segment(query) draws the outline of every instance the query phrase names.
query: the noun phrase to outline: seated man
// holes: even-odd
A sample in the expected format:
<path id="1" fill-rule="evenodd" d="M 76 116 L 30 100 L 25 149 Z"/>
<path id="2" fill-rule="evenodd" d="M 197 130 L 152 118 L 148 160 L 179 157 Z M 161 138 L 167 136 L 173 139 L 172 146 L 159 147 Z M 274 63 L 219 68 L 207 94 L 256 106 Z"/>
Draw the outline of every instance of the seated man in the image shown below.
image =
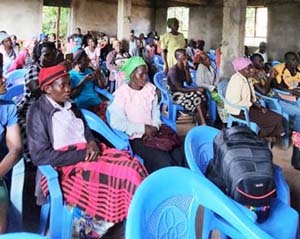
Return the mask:
<path id="1" fill-rule="evenodd" d="M 277 72 L 275 86 L 279 89 L 291 92 L 294 95 L 299 97 L 300 95 L 299 82 L 300 84 L 300 72 L 299 59 L 298 55 L 294 52 L 287 52 L 284 57 L 285 63 L 278 64 L 274 66 L 275 71 Z"/>
<path id="2" fill-rule="evenodd" d="M 228 84 L 226 92 L 225 97 L 231 103 L 241 107 L 245 107 L 248 109 L 249 113 L 250 120 L 258 125 L 260 129 L 259 134 L 260 137 L 271 137 L 284 136 L 285 132 L 283 126 L 283 120 L 281 116 L 273 112 L 268 110 L 260 105 L 256 98 L 253 83 L 248 79 L 254 76 L 255 71 L 250 60 L 242 57 L 234 59 L 232 63 L 234 68 L 236 72 L 231 78 Z M 228 112 L 229 113 L 238 118 L 245 119 L 245 116 L 241 110 L 237 108 L 231 106 L 225 103 L 225 107 Z"/>
<path id="3" fill-rule="evenodd" d="M 0 153 L 0 234 L 5 233 L 7 225 L 7 214 L 9 205 L 9 201 L 8 194 L 4 178 L 6 174 L 14 165 L 21 156 L 22 150 L 22 145 L 21 134 L 20 129 L 18 123 L 16 106 L 12 103 L 0 99 L 0 139 L 1 145 L 6 144 L 8 151 L 2 147 Z M 6 93 L 5 82 L 2 77 L 0 80 L 0 95 L 1 95 Z"/>

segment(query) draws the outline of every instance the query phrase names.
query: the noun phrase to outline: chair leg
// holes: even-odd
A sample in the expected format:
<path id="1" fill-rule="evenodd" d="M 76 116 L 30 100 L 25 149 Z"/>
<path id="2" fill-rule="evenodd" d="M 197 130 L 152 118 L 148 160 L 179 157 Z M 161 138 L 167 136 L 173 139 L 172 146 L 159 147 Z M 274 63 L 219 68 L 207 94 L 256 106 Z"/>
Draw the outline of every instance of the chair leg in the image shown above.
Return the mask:
<path id="1" fill-rule="evenodd" d="M 43 204 L 42 208 L 41 206 L 40 224 L 39 234 L 44 235 L 45 235 L 47 226 L 47 224 L 49 216 L 50 209 L 50 205 L 49 201 L 46 202 L 48 203 Z M 48 200 L 50 199 L 46 199 Z"/>
<path id="2" fill-rule="evenodd" d="M 11 183 L 10 195 L 10 199 L 12 204 L 12 206 L 17 213 L 17 218 L 14 218 L 14 223 L 15 223 L 21 227 L 22 227 L 22 223 L 23 203 L 23 192 L 24 184 L 25 170 L 25 166 L 23 158 L 21 158 L 17 164 L 13 167 Z"/>

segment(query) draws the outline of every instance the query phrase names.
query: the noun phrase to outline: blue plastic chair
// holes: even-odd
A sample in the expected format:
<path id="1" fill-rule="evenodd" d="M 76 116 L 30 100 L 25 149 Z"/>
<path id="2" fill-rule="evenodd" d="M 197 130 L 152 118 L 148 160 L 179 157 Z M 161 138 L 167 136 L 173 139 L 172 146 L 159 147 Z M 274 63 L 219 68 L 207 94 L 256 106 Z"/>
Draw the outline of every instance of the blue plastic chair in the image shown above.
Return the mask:
<path id="1" fill-rule="evenodd" d="M 173 103 L 173 100 L 167 86 L 167 76 L 162 72 L 157 72 L 154 76 L 154 82 L 156 86 L 160 90 L 161 94 L 160 108 L 161 114 L 161 120 L 167 124 L 169 126 L 175 131 L 176 131 L 176 125 L 177 113 L 179 110 L 183 110 L 185 109 L 181 106 Z M 167 107 L 168 116 L 167 116 L 162 113 L 163 109 L 163 105 Z"/>
<path id="2" fill-rule="evenodd" d="M 292 96 L 292 94 L 291 93 L 287 91 L 281 90 L 274 88 L 271 89 L 275 92 L 275 93 L 288 96 Z M 300 106 L 300 101 L 299 96 L 296 100 L 296 102 L 287 100 L 285 99 L 280 98 L 280 100 L 285 101 L 292 104 L 297 105 L 299 108 Z"/>
<path id="3" fill-rule="evenodd" d="M 271 66 L 274 67 L 276 65 L 282 63 L 280 61 L 274 60 L 271 62 Z"/>
<path id="4" fill-rule="evenodd" d="M 256 223 L 256 216 L 254 213 L 253 221 L 254 223 L 273 238 L 295 238 L 298 221 L 298 215 L 295 210 L 289 206 L 290 200 L 290 193 L 289 188 L 285 180 L 280 167 L 276 166 L 275 169 L 275 179 L 277 190 L 277 198 L 273 200 L 269 217 L 264 223 L 260 224 Z M 213 143 L 214 137 L 218 134 L 219 130 L 208 126 L 199 126 L 190 130 L 187 135 L 185 141 L 185 153 L 188 164 L 191 169 L 199 174 L 201 179 L 200 181 L 210 181 L 205 177 L 205 173 L 210 160 L 213 158 Z M 203 234 L 202 238 L 208 238 L 211 231 L 215 229 L 220 230 L 224 239 L 226 234 L 227 235 L 234 238 L 241 238 L 240 232 L 233 228 L 231 220 L 225 220 L 219 213 L 220 217 L 210 210 L 205 210 L 203 228 Z M 223 194 L 225 196 L 241 208 L 245 214 L 253 213 L 248 209 L 239 204 Z M 207 188 L 202 188 L 203 192 L 206 192 Z"/>
<path id="5" fill-rule="evenodd" d="M 212 183 L 208 180 L 203 180 L 203 175 L 184 168 L 176 167 L 168 167 L 157 171 L 146 178 L 139 187 L 134 196 L 129 209 L 126 225 L 125 239 L 187 239 L 196 239 L 196 216 L 198 207 L 201 205 L 223 218 L 235 233 L 233 238 L 251 238 L 262 239 L 273 238 L 257 225 L 254 221 L 254 213 L 239 206 L 226 196 Z M 210 237 L 202 235 L 205 239 Z"/>
<path id="6" fill-rule="evenodd" d="M 0 98 L 5 100 L 12 101 L 16 104 L 22 100 L 24 94 L 25 88 L 24 84 L 19 84 L 14 86 L 13 86 L 7 89 L 7 90 L 6 94 L 2 95 L 1 96 Z"/>
<path id="7" fill-rule="evenodd" d="M 153 57 L 153 61 L 158 70 L 159 71 L 163 71 L 164 64 L 163 59 L 160 55 L 156 55 Z"/>
<path id="8" fill-rule="evenodd" d="M 286 113 L 284 113 L 280 104 L 278 98 L 270 97 L 263 95 L 257 92 L 255 92 L 258 97 L 262 100 L 264 101 L 264 106 L 268 108 L 270 110 L 275 112 L 279 114 L 284 118 L 285 122 L 285 129 L 286 135 L 284 136 L 282 145 L 286 150 L 289 146 L 289 141 L 290 135 L 289 130 L 290 120 L 290 116 Z"/>
<path id="9" fill-rule="evenodd" d="M 2 70 L 3 68 L 3 74 L 4 76 L 7 72 L 10 66 L 12 65 L 13 61 L 11 61 L 7 62 L 5 65 L 4 63 Z"/>
<path id="10" fill-rule="evenodd" d="M 208 107 L 210 120 L 211 124 L 214 124 L 217 118 L 217 103 L 212 99 L 210 91 L 206 89 L 206 94 L 208 102 Z M 184 84 L 185 87 L 190 88 L 198 88 L 196 81 L 197 77 L 197 71 L 192 69 L 190 69 L 190 72 L 192 79 L 193 82 L 192 83 L 190 86 L 185 83 Z"/>
<path id="11" fill-rule="evenodd" d="M 6 87 L 9 88 L 16 85 L 21 84 L 25 85 L 25 80 L 24 76 L 26 72 L 26 70 L 24 69 L 17 69 L 19 70 L 15 70 L 3 76 L 6 78 Z"/>
<path id="12" fill-rule="evenodd" d="M 40 234 L 45 235 L 46 232 L 47 222 L 49 218 L 49 232 L 50 238 L 55 238 L 59 239 L 63 238 L 67 239 L 71 238 L 72 234 L 72 224 L 74 216 L 74 210 L 70 211 L 65 204 L 64 204 L 57 173 L 52 166 L 48 165 L 38 166 L 38 168 L 45 177 L 46 177 L 49 191 L 49 195 L 46 203 L 42 207 L 41 211 L 40 226 Z M 98 133 L 104 137 L 116 148 L 120 150 L 129 150 L 129 145 L 125 141 L 121 140 L 118 136 L 113 133 L 106 123 L 104 123 L 96 114 L 84 109 L 80 109 L 90 129 Z"/>
<path id="13" fill-rule="evenodd" d="M 113 99 L 113 95 L 106 89 L 101 89 L 100 87 L 96 86 L 95 87 L 95 91 L 99 94 L 103 95 L 105 97 L 111 102 Z"/>
<path id="14" fill-rule="evenodd" d="M 47 237 L 42 236 L 38 234 L 29 233 L 25 232 L 20 232 L 22 233 L 12 233 L 0 235 L 0 239 L 47 239 Z"/>
<path id="15" fill-rule="evenodd" d="M 219 82 L 218 87 L 218 92 L 220 97 L 223 101 L 224 103 L 236 108 L 244 112 L 245 118 L 245 120 L 235 117 L 230 114 L 227 115 L 229 115 L 227 125 L 228 128 L 232 127 L 233 123 L 235 122 L 240 125 L 244 125 L 248 126 L 251 130 L 257 133 L 259 132 L 259 128 L 257 124 L 253 122 L 250 121 L 249 113 L 247 109 L 245 107 L 241 107 L 233 104 L 226 99 L 225 96 L 228 83 L 228 80 L 223 80 Z"/>

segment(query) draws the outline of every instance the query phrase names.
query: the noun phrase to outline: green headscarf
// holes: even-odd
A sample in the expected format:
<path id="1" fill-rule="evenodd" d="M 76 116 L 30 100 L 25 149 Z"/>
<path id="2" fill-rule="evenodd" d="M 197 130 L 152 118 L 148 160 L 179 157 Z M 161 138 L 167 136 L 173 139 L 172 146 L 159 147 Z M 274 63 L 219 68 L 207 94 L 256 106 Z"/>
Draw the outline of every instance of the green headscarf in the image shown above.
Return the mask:
<path id="1" fill-rule="evenodd" d="M 179 20 L 176 18 L 171 18 L 167 19 L 167 27 L 170 28 L 174 25 L 172 24 L 178 23 L 179 25 Z"/>
<path id="2" fill-rule="evenodd" d="M 125 72 L 126 76 L 127 79 L 130 80 L 130 76 L 134 71 L 137 67 L 145 65 L 146 67 L 146 63 L 142 57 L 135 56 L 130 58 L 129 58 L 123 66 L 121 66 L 120 71 Z"/>

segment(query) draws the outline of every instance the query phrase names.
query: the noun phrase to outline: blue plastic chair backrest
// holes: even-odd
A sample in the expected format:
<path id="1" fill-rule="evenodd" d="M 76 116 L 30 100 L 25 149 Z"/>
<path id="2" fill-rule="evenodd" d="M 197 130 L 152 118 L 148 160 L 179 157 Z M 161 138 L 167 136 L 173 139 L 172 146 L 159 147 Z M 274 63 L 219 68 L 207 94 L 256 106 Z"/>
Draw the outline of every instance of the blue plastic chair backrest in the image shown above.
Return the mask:
<path id="1" fill-rule="evenodd" d="M 162 96 L 162 100 L 167 102 L 172 101 L 171 98 L 171 96 L 168 87 L 167 77 L 164 72 L 157 72 L 154 76 L 154 83 L 159 90 L 161 91 Z"/>
<path id="2" fill-rule="evenodd" d="M 188 169 L 177 167 L 168 167 L 159 170 L 153 173 L 144 180 L 136 192 L 130 205 L 126 224 L 125 239 L 185 239 L 187 238 L 192 239 L 196 239 L 196 217 L 198 206 L 201 205 L 215 212 L 226 220 L 230 221 L 231 225 L 243 235 L 248 238 L 262 238 L 266 239 L 271 237 L 263 231 L 247 217 L 235 203 L 221 192 L 217 187 L 208 180 L 201 180 L 201 175 Z"/>
<path id="3" fill-rule="evenodd" d="M 116 148 L 120 150 L 129 150 L 129 145 L 118 137 L 109 127 L 103 120 L 94 113 L 89 111 L 85 109 L 81 109 L 81 111 L 86 121 L 86 122 L 90 129 L 98 133 L 103 136 Z"/>
<path id="4" fill-rule="evenodd" d="M 16 85 L 21 84 L 25 84 L 25 81 L 24 76 L 26 72 L 26 70 L 24 69 L 20 69 L 13 71 L 5 75 L 6 81 L 6 87 L 9 88 Z"/>
<path id="5" fill-rule="evenodd" d="M 155 55 L 153 59 L 155 64 L 164 64 L 163 59 L 160 55 Z"/>
<path id="6" fill-rule="evenodd" d="M 223 80 L 219 82 L 218 87 L 218 92 L 223 101 L 225 100 L 225 96 L 228 84 L 228 80 Z"/>
<path id="7" fill-rule="evenodd" d="M 193 128 L 187 133 L 184 144 L 185 153 L 187 161 L 189 166 L 191 170 L 205 174 L 208 165 L 210 160 L 213 159 L 213 141 L 215 137 L 219 132 L 219 130 L 215 128 L 208 126 L 198 126 Z"/>
<path id="8" fill-rule="evenodd" d="M 215 62 L 216 58 L 215 50 L 214 49 L 210 49 L 208 53 L 208 55 L 211 61 Z"/>
<path id="9" fill-rule="evenodd" d="M 282 63 L 279 61 L 275 60 L 271 62 L 271 66 L 274 67 L 276 65 Z"/>
<path id="10" fill-rule="evenodd" d="M 10 101 L 14 101 L 12 102 L 17 103 L 23 98 L 24 92 L 24 86 L 23 84 L 19 84 L 7 89 L 7 91 L 5 95 L 1 96 L 1 98 Z"/>

